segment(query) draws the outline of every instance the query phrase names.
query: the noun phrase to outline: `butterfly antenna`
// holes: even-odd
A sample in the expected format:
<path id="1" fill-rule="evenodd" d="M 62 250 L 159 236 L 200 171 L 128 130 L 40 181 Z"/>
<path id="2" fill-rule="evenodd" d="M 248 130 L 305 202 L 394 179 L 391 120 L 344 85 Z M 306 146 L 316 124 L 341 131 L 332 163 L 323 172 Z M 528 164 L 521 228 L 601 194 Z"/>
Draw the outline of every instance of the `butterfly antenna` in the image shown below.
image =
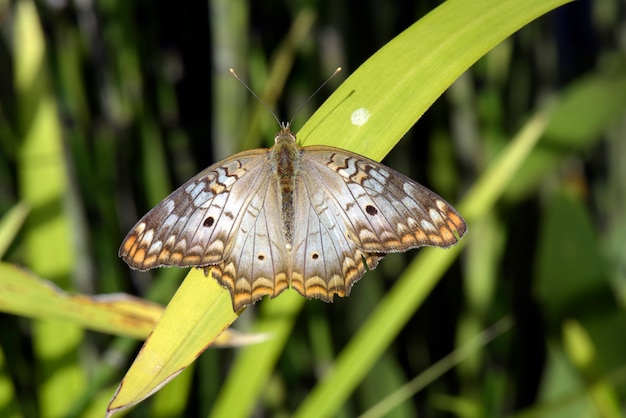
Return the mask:
<path id="1" fill-rule="evenodd" d="M 333 74 L 324 81 L 309 97 L 298 109 L 290 120 L 289 125 L 291 125 L 291 124 L 295 118 L 300 112 L 321 89 L 333 78 L 343 69 L 341 67 L 337 67 Z"/>
<path id="2" fill-rule="evenodd" d="M 237 74 L 233 68 L 228 69 L 232 75 L 255 97 L 268 111 L 274 118 L 277 122 L 279 126 L 283 126 L 282 125 L 279 119 L 269 106 L 245 83 Z"/>

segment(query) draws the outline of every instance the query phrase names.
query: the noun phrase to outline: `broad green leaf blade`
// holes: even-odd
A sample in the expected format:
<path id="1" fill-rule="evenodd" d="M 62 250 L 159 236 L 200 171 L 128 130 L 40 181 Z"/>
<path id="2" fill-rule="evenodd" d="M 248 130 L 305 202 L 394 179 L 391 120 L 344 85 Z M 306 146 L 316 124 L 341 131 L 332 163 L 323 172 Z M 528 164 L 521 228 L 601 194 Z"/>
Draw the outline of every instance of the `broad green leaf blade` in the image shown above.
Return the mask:
<path id="1" fill-rule="evenodd" d="M 154 330 L 146 342 L 122 381 L 108 408 L 108 417 L 116 412 L 130 407 L 148 397 L 176 376 L 197 358 L 238 316 L 233 310 L 230 293 L 213 278 L 205 276 L 203 270 L 193 269 L 189 273 L 166 309 Z"/>
<path id="2" fill-rule="evenodd" d="M 147 338 L 153 330 L 164 310 L 161 305 L 123 293 L 91 296 L 70 294 L 59 289 L 56 285 L 12 264 L 0 262 L 0 311 L 33 319 L 54 320 L 75 324 L 84 328 L 114 335 L 142 339 Z M 219 347 L 230 347 L 250 345 L 267 340 L 269 334 L 247 334 L 232 330 L 225 330 L 212 345 Z M 203 301 L 201 306 L 207 303 Z"/>
<path id="3" fill-rule="evenodd" d="M 58 320 L 103 332 L 137 338 L 145 338 L 153 328 L 164 309 L 159 305 L 124 294 L 90 297 L 79 295 L 71 295 L 62 291 L 51 282 L 45 281 L 18 267 L 7 263 L 0 263 L 0 310 L 7 313 L 45 320 Z"/>
<path id="4" fill-rule="evenodd" d="M 451 84 L 475 62 L 500 42 L 531 21 L 553 9 L 572 0 L 448 0 L 395 38 L 378 51 L 363 64 L 337 89 L 309 120 L 298 134 L 300 142 L 307 145 L 322 144 L 342 147 L 377 160 L 382 159 L 418 119 Z M 369 115 L 366 122 L 353 121 L 356 113 Z"/>

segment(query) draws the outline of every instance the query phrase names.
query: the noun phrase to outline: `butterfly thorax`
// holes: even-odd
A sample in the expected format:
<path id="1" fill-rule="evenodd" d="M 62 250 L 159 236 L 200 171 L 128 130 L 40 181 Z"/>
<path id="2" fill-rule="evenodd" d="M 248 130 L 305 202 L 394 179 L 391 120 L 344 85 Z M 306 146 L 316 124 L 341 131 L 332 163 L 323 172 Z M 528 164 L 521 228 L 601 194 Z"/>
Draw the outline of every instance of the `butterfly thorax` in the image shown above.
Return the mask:
<path id="1" fill-rule="evenodd" d="M 283 123 L 280 130 L 275 137 L 275 144 L 271 150 L 271 160 L 274 167 L 273 173 L 278 186 L 282 219 L 283 231 L 286 248 L 291 249 L 293 233 L 294 207 L 294 194 L 296 183 L 296 174 L 299 170 L 299 166 L 301 149 L 297 144 L 295 134 L 291 131 L 288 123 Z"/>

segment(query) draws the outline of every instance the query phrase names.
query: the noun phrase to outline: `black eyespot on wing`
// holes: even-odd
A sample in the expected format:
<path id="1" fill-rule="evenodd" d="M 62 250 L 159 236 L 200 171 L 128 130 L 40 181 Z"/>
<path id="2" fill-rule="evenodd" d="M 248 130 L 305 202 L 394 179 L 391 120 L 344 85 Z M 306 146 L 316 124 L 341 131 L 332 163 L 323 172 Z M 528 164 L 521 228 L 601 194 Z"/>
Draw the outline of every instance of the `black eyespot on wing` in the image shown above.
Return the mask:
<path id="1" fill-rule="evenodd" d="M 377 208 L 372 205 L 366 205 L 365 209 L 366 211 L 369 215 L 374 216 L 378 214 L 378 212 Z"/>
<path id="2" fill-rule="evenodd" d="M 315 252 L 311 254 L 311 259 L 316 260 L 319 258 L 319 254 Z"/>
<path id="3" fill-rule="evenodd" d="M 265 255 L 263 254 L 259 254 L 258 253 L 257 258 L 259 261 L 263 261 L 265 259 Z"/>
<path id="4" fill-rule="evenodd" d="M 203 225 L 205 227 L 211 227 L 215 223 L 215 219 L 213 217 L 209 217 L 204 220 Z"/>

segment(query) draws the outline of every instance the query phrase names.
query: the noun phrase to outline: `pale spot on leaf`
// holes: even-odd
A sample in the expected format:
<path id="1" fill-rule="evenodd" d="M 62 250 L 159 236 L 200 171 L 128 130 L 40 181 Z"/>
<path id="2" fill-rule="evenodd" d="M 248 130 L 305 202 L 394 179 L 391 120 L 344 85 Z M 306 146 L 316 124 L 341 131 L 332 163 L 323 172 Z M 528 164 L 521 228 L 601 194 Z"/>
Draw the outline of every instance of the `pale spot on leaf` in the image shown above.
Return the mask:
<path id="1" fill-rule="evenodd" d="M 361 126 L 365 124 L 369 119 L 371 115 L 369 111 L 365 108 L 360 108 L 356 110 L 351 114 L 351 123 L 356 126 Z"/>

